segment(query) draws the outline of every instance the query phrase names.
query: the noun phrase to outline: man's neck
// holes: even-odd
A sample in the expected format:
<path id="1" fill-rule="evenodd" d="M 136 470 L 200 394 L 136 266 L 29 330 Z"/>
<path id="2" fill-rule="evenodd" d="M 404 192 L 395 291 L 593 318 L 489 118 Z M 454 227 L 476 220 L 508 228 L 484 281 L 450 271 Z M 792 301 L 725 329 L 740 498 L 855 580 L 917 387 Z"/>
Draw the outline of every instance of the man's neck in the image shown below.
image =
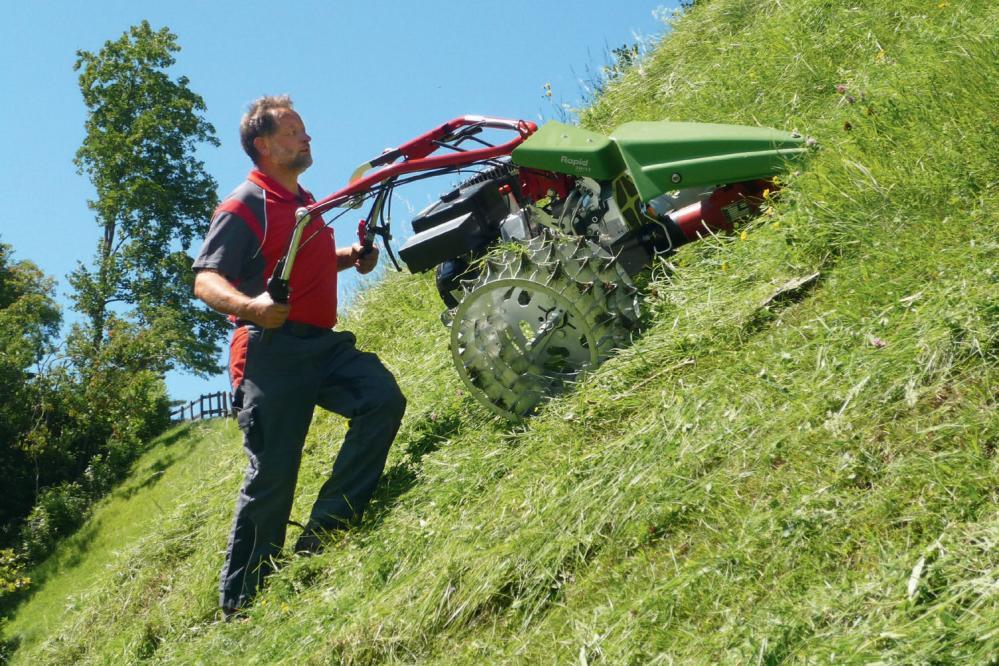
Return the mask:
<path id="1" fill-rule="evenodd" d="M 297 196 L 299 193 L 299 187 L 297 179 L 298 173 L 280 169 L 276 169 L 268 165 L 257 165 L 257 168 L 266 175 L 274 180 L 284 187 L 289 192 Z"/>

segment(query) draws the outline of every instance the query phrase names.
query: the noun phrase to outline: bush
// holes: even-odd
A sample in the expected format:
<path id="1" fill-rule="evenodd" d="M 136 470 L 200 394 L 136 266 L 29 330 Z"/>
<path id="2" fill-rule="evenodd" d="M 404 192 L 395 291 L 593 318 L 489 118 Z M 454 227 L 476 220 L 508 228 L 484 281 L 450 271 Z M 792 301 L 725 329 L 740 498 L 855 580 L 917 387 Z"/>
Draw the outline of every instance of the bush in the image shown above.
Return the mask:
<path id="1" fill-rule="evenodd" d="M 110 462 L 101 454 L 97 454 L 91 459 L 90 463 L 85 470 L 83 476 L 87 491 L 91 496 L 98 497 L 109 491 L 120 475 L 116 471 Z"/>
<path id="2" fill-rule="evenodd" d="M 13 549 L 2 549 L 0 552 L 0 600 L 7 596 L 15 593 L 27 588 L 31 581 L 29 577 L 23 575 L 24 573 L 23 563 Z"/>
<path id="3" fill-rule="evenodd" d="M 83 521 L 87 514 L 91 499 L 81 485 L 75 482 L 66 482 L 43 490 L 37 503 L 29 515 L 21 530 L 23 554 L 31 561 L 39 561 L 51 552 L 60 538 L 77 528 Z"/>

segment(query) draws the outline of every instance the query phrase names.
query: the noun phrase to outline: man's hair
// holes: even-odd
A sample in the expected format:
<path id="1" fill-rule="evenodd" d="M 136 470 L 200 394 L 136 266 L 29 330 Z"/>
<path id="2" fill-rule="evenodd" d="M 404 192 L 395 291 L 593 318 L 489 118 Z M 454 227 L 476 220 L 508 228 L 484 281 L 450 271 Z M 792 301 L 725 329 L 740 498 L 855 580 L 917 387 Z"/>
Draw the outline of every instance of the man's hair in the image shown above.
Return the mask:
<path id="1" fill-rule="evenodd" d="M 260 136 L 269 136 L 277 130 L 277 111 L 284 109 L 293 110 L 293 103 L 289 95 L 281 95 L 279 96 L 264 96 L 250 103 L 247 112 L 243 115 L 240 125 L 240 138 L 244 150 L 255 164 L 258 162 L 259 154 L 254 144 L 254 139 Z"/>

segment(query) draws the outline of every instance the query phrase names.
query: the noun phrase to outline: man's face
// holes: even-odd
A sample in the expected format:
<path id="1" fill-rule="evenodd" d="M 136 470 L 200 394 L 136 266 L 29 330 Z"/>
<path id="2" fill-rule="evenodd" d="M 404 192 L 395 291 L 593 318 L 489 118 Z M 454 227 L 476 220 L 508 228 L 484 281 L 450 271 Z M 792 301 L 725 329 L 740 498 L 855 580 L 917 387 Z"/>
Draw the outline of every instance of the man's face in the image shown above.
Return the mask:
<path id="1" fill-rule="evenodd" d="M 295 111 L 288 109 L 276 110 L 277 129 L 273 134 L 255 139 L 258 151 L 275 166 L 299 174 L 305 171 L 313 163 L 310 146 L 311 138 L 307 133 L 302 119 Z"/>

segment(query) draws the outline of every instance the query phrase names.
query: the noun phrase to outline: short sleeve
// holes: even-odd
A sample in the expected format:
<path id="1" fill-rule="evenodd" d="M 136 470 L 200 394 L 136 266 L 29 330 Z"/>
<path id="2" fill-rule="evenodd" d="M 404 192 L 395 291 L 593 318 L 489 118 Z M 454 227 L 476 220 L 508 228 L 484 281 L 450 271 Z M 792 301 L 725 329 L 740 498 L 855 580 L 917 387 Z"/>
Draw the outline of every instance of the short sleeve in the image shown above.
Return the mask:
<path id="1" fill-rule="evenodd" d="M 248 263 L 259 251 L 259 241 L 246 222 L 239 215 L 226 211 L 220 211 L 213 219 L 200 252 L 193 264 L 193 270 L 211 269 L 217 271 L 233 283 L 238 282 L 242 276 Z"/>

